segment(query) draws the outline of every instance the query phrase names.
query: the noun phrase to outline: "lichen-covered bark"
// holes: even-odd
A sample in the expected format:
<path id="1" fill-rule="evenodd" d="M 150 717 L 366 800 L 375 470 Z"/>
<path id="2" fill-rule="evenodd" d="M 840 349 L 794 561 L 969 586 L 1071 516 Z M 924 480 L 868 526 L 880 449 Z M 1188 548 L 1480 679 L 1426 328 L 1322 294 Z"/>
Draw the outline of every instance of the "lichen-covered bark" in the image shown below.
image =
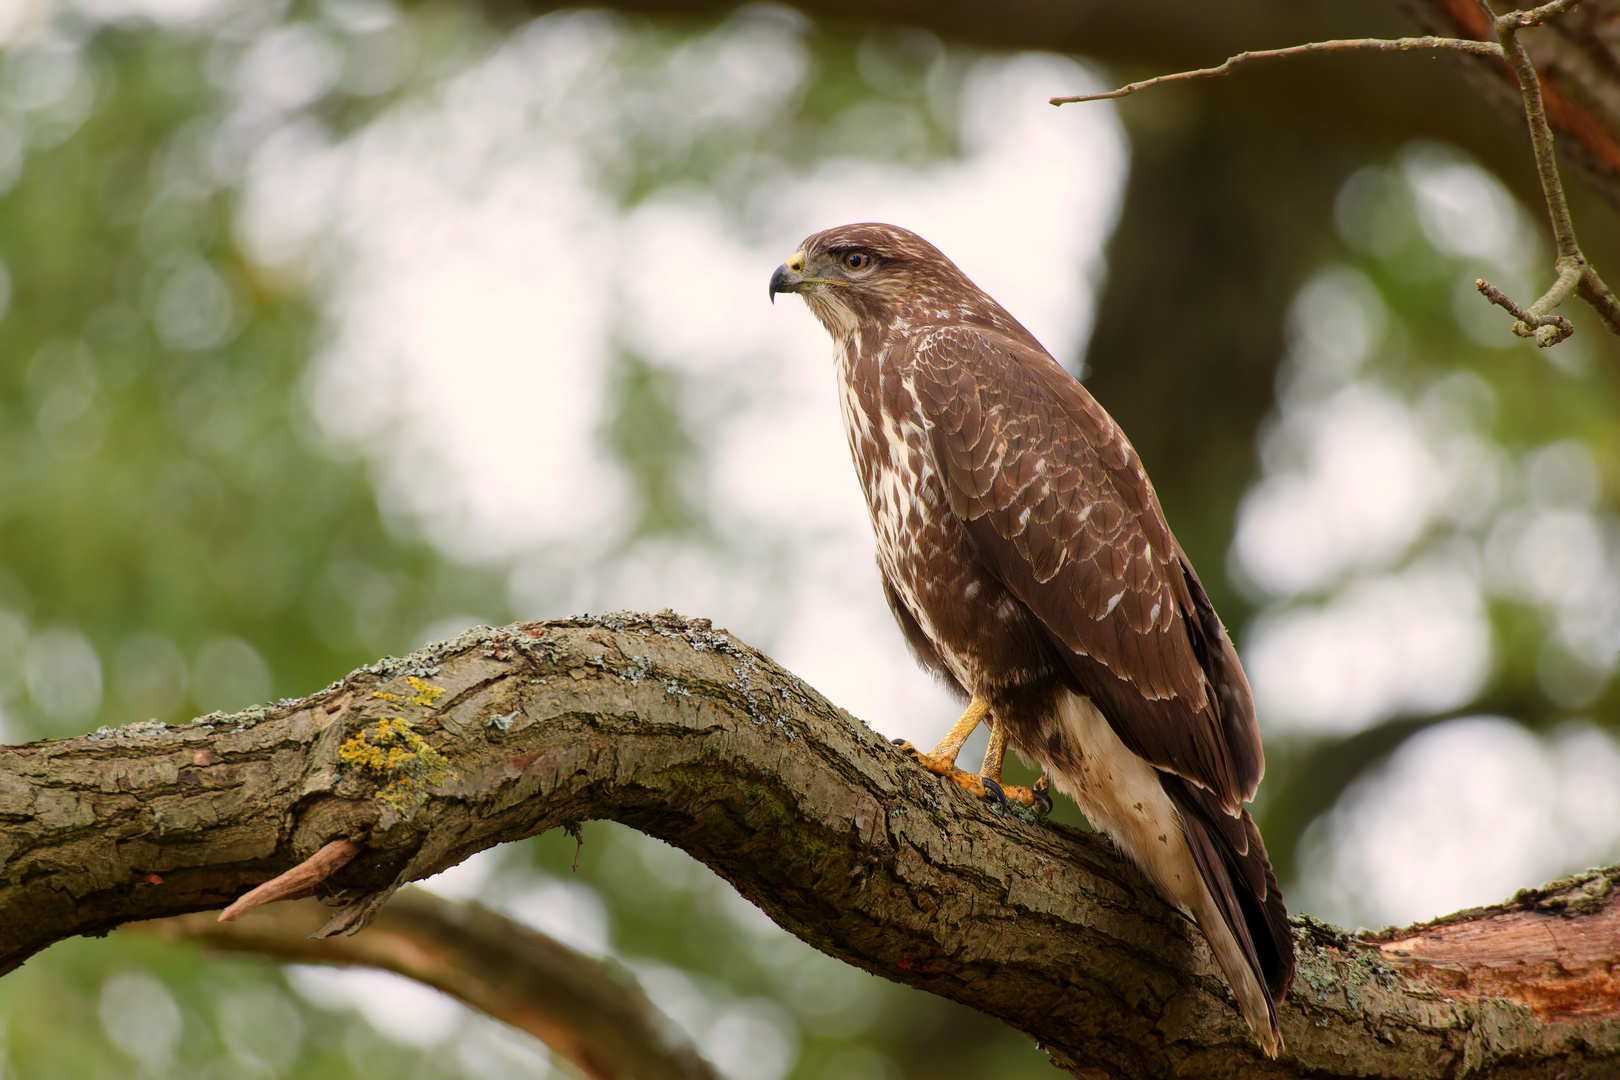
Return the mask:
<path id="1" fill-rule="evenodd" d="M 327 883 L 347 904 L 331 929 L 356 929 L 398 888 L 492 845 L 585 819 L 612 818 L 686 849 L 814 947 L 876 973 L 970 1004 L 1028 1033 L 1076 1076 L 1612 1076 L 1620 1065 L 1620 1021 L 1612 1007 L 1540 1017 L 1522 1001 L 1481 995 L 1450 969 L 1306 921 L 1299 928 L 1300 975 L 1282 1013 L 1288 1051 L 1275 1063 L 1260 1058 L 1196 929 L 1165 905 L 1100 837 L 994 811 L 912 764 L 879 736 L 765 657 L 703 621 L 625 615 L 480 630 L 401 660 L 382 661 L 304 700 L 170 729 L 158 725 L 0 750 L 0 972 L 66 935 L 101 933 L 121 923 L 220 907 L 342 837 L 367 847 Z M 1563 886 L 1579 903 L 1534 893 L 1501 912 L 1476 912 L 1438 932 L 1517 911 L 1566 929 L 1613 916 L 1612 875 Z"/>

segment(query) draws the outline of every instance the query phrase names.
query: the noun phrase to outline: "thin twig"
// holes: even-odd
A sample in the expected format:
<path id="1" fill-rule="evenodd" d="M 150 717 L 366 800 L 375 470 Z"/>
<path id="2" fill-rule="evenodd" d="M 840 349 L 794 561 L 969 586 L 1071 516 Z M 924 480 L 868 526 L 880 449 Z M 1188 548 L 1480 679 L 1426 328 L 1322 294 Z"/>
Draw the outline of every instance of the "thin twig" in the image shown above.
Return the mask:
<path id="1" fill-rule="evenodd" d="M 354 859 L 365 847 L 346 838 L 329 842 L 307 860 L 245 894 L 220 913 L 217 921 L 224 922 L 234 921 L 255 908 L 277 901 L 304 895 Z"/>
<path id="2" fill-rule="evenodd" d="M 1547 348 L 1566 339 L 1575 331 L 1568 319 L 1551 314 L 1572 292 L 1593 307 L 1610 331 L 1620 336 L 1620 302 L 1585 258 L 1580 248 L 1558 170 L 1552 128 L 1547 120 L 1539 75 L 1533 61 L 1517 38 L 1518 31 L 1573 9 L 1581 0 L 1554 0 L 1535 8 L 1496 15 L 1487 0 L 1474 0 L 1490 22 L 1496 42 L 1434 36 L 1396 39 L 1344 39 L 1309 43 L 1286 48 L 1238 53 L 1218 66 L 1150 78 L 1103 93 L 1048 99 L 1054 105 L 1121 98 L 1160 84 L 1225 75 L 1242 62 L 1341 51 L 1413 51 L 1440 49 L 1490 57 L 1504 62 L 1513 73 L 1521 90 L 1536 165 L 1556 243 L 1555 284 L 1526 309 L 1481 278 L 1475 285 L 1487 299 L 1515 315 L 1514 333 Z"/>
<path id="3" fill-rule="evenodd" d="M 1535 339 L 1540 347 L 1551 347 L 1574 333 L 1574 326 L 1564 316 L 1540 315 L 1521 307 L 1503 292 L 1483 279 L 1476 279 L 1476 288 L 1492 303 L 1510 312 L 1517 320 L 1512 329 L 1517 336 Z M 1561 275 L 1553 290 L 1536 302 L 1540 305 L 1557 290 L 1560 302 L 1570 289 L 1579 283 L 1580 272 L 1569 275 Z"/>
<path id="4" fill-rule="evenodd" d="M 1594 309 L 1607 328 L 1613 333 L 1620 337 L 1620 303 L 1594 270 L 1588 274 L 1584 275 L 1577 289 L 1577 295 Z"/>
<path id="5" fill-rule="evenodd" d="M 1550 347 L 1568 338 L 1575 330 L 1568 320 L 1550 315 L 1573 292 L 1591 305 L 1611 332 L 1620 334 L 1620 304 L 1581 251 L 1557 166 L 1553 132 L 1546 116 L 1539 74 L 1517 35 L 1520 30 L 1572 9 L 1580 0 L 1554 0 L 1539 7 L 1493 17 L 1492 28 L 1520 87 L 1536 165 L 1557 249 L 1555 283 L 1527 309 L 1522 309 L 1494 287 L 1478 282 L 1479 289 L 1489 300 L 1515 313 L 1514 334 L 1534 338 L 1540 347 Z"/>
<path id="6" fill-rule="evenodd" d="M 1521 88 L 1533 151 L 1560 258 L 1579 257 L 1580 251 L 1557 167 L 1552 130 L 1546 118 L 1539 76 L 1532 61 L 1517 38 L 1518 29 L 1541 22 L 1548 14 L 1555 14 L 1574 4 L 1578 0 L 1557 0 L 1530 12 L 1512 12 L 1495 20 L 1494 31 Z"/>
<path id="7" fill-rule="evenodd" d="M 1230 57 L 1219 66 L 1165 75 L 1133 83 L 1108 92 L 1088 95 L 1050 98 L 1049 103 L 1055 106 L 1072 103 L 1121 98 L 1163 83 L 1227 75 L 1235 66 L 1249 61 L 1280 58 L 1315 53 L 1347 51 L 1417 51 L 1440 49 L 1503 58 L 1503 50 L 1497 43 L 1476 41 L 1471 39 L 1426 36 L 1394 39 L 1363 38 L 1322 41 L 1272 50 L 1247 51 Z"/>

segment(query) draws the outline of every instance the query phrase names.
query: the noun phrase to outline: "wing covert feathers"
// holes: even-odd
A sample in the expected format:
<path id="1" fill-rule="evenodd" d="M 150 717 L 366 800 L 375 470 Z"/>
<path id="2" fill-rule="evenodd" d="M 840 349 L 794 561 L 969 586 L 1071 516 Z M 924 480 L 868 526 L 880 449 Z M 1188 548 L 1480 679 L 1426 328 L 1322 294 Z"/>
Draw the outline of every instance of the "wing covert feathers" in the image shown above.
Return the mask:
<path id="1" fill-rule="evenodd" d="M 931 434 L 936 461 L 954 512 L 962 519 L 985 564 L 1039 619 L 1081 689 L 1097 703 L 1123 743 L 1136 754 L 1214 794 L 1228 814 L 1238 814 L 1259 783 L 1264 761 L 1248 685 L 1229 639 L 1166 523 L 1153 489 L 1125 435 L 1080 384 L 1039 347 L 979 327 L 944 327 L 911 343 L 907 367 Z"/>

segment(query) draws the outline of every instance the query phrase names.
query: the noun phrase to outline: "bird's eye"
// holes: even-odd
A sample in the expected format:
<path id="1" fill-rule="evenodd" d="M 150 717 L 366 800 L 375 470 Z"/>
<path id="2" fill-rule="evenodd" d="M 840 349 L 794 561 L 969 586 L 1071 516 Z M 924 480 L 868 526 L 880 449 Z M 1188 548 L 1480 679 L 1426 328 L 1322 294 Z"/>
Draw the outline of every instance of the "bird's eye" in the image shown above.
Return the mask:
<path id="1" fill-rule="evenodd" d="M 863 269 L 869 265 L 871 260 L 869 256 L 863 252 L 851 252 L 844 257 L 844 263 L 849 269 L 856 270 Z"/>

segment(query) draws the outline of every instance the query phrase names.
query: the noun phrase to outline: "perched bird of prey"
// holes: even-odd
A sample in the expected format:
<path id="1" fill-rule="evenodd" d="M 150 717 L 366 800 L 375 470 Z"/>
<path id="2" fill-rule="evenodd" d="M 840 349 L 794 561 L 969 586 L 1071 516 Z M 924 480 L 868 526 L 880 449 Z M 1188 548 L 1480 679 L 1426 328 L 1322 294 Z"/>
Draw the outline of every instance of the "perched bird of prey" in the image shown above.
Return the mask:
<path id="1" fill-rule="evenodd" d="M 1282 1045 L 1276 1010 L 1293 976 L 1294 954 L 1284 906 L 1261 836 L 1246 810 L 1265 768 L 1251 692 L 1237 655 L 1194 570 L 1172 533 L 1135 450 L 1111 417 L 1023 326 L 925 239 L 895 226 L 865 222 L 813 234 L 771 277 L 769 293 L 798 292 L 833 337 L 846 431 L 875 531 L 878 563 L 889 603 L 915 655 L 971 704 L 938 747 L 918 760 L 976 793 L 1040 804 L 1043 792 L 998 783 L 1006 747 L 1034 760 L 1203 932 L 1264 1052 L 1274 1058 Z M 957 770 L 954 758 L 980 722 L 990 724 L 990 748 L 978 777 Z"/>

